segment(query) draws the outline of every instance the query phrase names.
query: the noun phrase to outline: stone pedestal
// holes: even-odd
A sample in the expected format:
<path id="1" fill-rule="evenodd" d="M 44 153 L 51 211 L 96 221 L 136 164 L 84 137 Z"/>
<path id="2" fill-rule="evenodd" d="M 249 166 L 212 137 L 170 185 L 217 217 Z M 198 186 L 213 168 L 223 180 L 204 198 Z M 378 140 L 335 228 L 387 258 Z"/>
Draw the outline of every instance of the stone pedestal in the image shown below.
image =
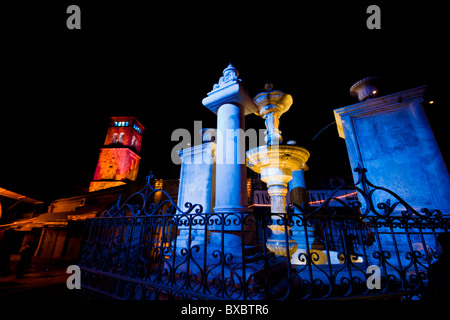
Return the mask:
<path id="1" fill-rule="evenodd" d="M 302 169 L 298 170 L 292 172 L 292 180 L 290 180 L 288 184 L 291 202 L 296 204 L 300 206 L 305 202 L 309 202 L 308 194 L 305 183 L 304 172 L 308 170 L 308 166 L 305 164 Z M 300 211 L 294 207 L 296 213 Z"/>
<path id="2" fill-rule="evenodd" d="M 180 150 L 179 153 L 181 160 L 181 164 L 180 179 L 178 195 L 178 206 L 181 210 L 185 210 L 185 203 L 189 202 L 193 204 L 200 204 L 203 208 L 203 212 L 211 212 L 215 202 L 214 200 L 215 196 L 214 187 L 215 189 L 215 165 L 214 167 L 216 145 L 213 141 L 196 146 Z"/>
<path id="3" fill-rule="evenodd" d="M 214 189 L 215 185 L 215 168 L 214 164 L 216 145 L 214 142 L 207 142 L 200 145 L 180 150 L 179 153 L 181 160 L 181 166 L 179 187 L 178 196 L 178 207 L 183 211 L 188 210 L 185 206 L 186 202 L 193 204 L 200 204 L 203 208 L 204 213 L 212 212 L 215 203 L 214 199 L 215 195 Z M 189 247 L 189 238 L 191 239 L 190 246 L 204 244 L 205 232 L 204 227 L 199 225 L 191 226 L 191 233 L 189 237 L 189 227 L 182 225 L 178 227 L 177 246 L 177 253 L 179 254 L 181 250 Z M 189 220 L 186 216 L 183 220 Z M 205 236 L 209 237 L 210 233 Z M 195 214 L 195 211 L 190 213 Z"/>
<path id="4" fill-rule="evenodd" d="M 345 139 L 350 162 L 352 169 L 362 166 L 367 169 L 367 176 L 369 181 L 378 186 L 385 187 L 396 193 L 417 211 L 424 208 L 441 210 L 443 214 L 450 214 L 450 181 L 448 171 L 422 106 L 424 92 L 427 87 L 419 87 L 390 95 L 366 100 L 356 104 L 334 110 L 339 136 Z M 374 205 L 389 200 L 393 202 L 397 200 L 385 192 L 376 192 L 373 197 Z M 357 181 L 358 174 L 354 172 L 354 180 Z M 398 210 L 404 210 L 402 206 L 398 206 Z M 365 204 L 361 196 L 361 201 Z"/>

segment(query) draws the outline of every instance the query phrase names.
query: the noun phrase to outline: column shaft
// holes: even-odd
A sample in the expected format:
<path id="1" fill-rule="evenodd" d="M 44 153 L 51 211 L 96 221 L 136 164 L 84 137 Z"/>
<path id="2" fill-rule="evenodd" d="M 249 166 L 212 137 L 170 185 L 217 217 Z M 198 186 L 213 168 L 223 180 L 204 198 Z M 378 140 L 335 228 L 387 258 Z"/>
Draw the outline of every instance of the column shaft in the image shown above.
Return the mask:
<path id="1" fill-rule="evenodd" d="M 244 113 L 241 107 L 237 104 L 225 103 L 218 109 L 217 118 L 216 179 L 216 205 L 214 209 L 215 212 L 234 212 L 245 211 L 247 207 L 246 169 L 245 158 Z"/>

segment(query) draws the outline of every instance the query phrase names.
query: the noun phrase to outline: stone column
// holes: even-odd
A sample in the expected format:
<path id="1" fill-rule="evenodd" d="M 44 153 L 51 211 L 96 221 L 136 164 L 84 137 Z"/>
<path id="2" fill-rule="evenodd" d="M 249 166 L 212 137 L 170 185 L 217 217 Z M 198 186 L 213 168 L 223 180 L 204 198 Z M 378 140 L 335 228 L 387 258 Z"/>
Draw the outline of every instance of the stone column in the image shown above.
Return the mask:
<path id="1" fill-rule="evenodd" d="M 292 154 L 282 148 L 280 151 L 277 145 L 271 147 L 267 147 L 267 152 L 260 154 L 262 161 L 271 158 L 272 162 L 267 164 L 260 172 L 262 181 L 266 182 L 267 188 L 271 203 L 271 213 L 277 214 L 278 213 L 286 213 L 286 195 L 288 190 L 287 186 L 292 177 L 292 173 L 291 168 L 280 168 L 279 166 L 280 158 L 279 160 L 280 154 L 288 154 L 291 158 Z M 251 152 L 249 152 L 249 162 L 253 163 L 254 159 Z"/>
<path id="2" fill-rule="evenodd" d="M 203 100 L 202 104 L 217 115 L 216 161 L 215 205 L 213 209 L 216 214 L 224 213 L 222 216 L 232 220 L 240 216 L 224 215 L 230 213 L 239 213 L 247 210 L 247 182 L 246 169 L 244 125 L 244 117 L 259 110 L 243 87 L 237 70 L 230 64 L 224 71 L 218 82 Z M 234 261 L 241 261 L 242 243 L 246 239 L 241 239 L 241 224 L 223 224 L 224 232 L 222 232 L 222 225 L 210 226 L 211 234 L 208 249 L 211 253 L 215 250 L 221 250 L 222 244 L 225 252 L 233 256 Z"/>
<path id="3" fill-rule="evenodd" d="M 245 129 L 244 122 L 244 115 L 243 110 L 238 104 L 226 103 L 219 107 L 217 115 L 217 141 L 218 145 L 216 163 L 217 180 L 216 189 L 216 204 L 214 208 L 214 212 L 238 212 L 247 210 L 247 184 L 245 159 L 241 151 L 241 146 L 245 146 L 244 136 L 243 133 Z"/>
<path id="4" fill-rule="evenodd" d="M 278 255 L 287 256 L 286 247 L 286 237 L 285 233 L 291 234 L 291 227 L 286 228 L 284 225 L 279 226 L 277 220 L 282 219 L 277 215 L 272 215 L 271 217 L 275 222 L 269 226 L 272 233 L 267 240 L 266 245 L 268 249 Z M 287 181 L 284 185 L 280 184 L 275 184 L 268 187 L 268 191 L 271 201 L 271 212 L 281 214 L 286 212 L 286 207 Z M 297 242 L 289 236 L 288 241 L 289 254 L 292 258 L 298 247 Z"/>
<path id="5" fill-rule="evenodd" d="M 286 201 L 287 187 L 280 185 L 273 185 L 268 190 L 269 195 L 271 200 L 271 212 L 276 213 L 285 213 L 286 211 Z"/>
<path id="6" fill-rule="evenodd" d="M 231 64 L 223 71 L 223 75 L 219 80 L 218 84 L 214 85 L 213 89 L 203 101 L 204 106 L 217 114 L 217 134 L 216 177 L 215 202 L 214 212 L 241 212 L 247 210 L 247 186 L 244 131 L 244 116 L 258 111 L 257 107 L 242 86 L 238 71 Z"/>

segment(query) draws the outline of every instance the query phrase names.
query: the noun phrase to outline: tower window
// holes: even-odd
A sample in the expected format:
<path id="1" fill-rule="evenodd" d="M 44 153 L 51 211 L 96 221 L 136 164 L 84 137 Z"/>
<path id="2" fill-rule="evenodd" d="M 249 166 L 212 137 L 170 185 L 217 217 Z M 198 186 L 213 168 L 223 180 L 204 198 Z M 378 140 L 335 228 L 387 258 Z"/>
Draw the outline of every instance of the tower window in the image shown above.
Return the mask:
<path id="1" fill-rule="evenodd" d="M 114 133 L 112 139 L 112 143 L 117 143 L 118 141 L 118 134 L 116 133 Z"/>
<path id="2" fill-rule="evenodd" d="M 141 133 L 141 128 L 140 128 L 135 124 L 134 123 L 133 128 L 139 133 Z"/>
<path id="3" fill-rule="evenodd" d="M 124 134 L 122 131 L 119 136 L 119 143 L 123 143 L 124 135 Z"/>

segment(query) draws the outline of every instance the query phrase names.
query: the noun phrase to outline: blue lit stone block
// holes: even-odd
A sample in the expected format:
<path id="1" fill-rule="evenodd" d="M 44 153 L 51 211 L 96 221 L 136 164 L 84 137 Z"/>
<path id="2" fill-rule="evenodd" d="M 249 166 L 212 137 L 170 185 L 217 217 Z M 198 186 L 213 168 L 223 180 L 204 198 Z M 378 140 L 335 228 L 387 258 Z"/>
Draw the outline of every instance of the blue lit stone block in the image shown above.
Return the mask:
<path id="1" fill-rule="evenodd" d="M 345 139 L 350 162 L 352 169 L 362 166 L 367 169 L 367 178 L 375 185 L 388 188 L 397 194 L 417 211 L 424 208 L 441 210 L 443 214 L 450 214 L 450 181 L 449 174 L 422 105 L 425 86 L 369 100 L 334 110 L 339 136 Z M 385 192 L 377 191 L 373 197 L 375 207 L 379 203 L 386 203 L 387 199 L 393 203 L 397 200 Z M 354 181 L 358 180 L 358 173 L 354 172 Z M 399 206 L 398 211 L 404 210 L 403 206 Z"/>

